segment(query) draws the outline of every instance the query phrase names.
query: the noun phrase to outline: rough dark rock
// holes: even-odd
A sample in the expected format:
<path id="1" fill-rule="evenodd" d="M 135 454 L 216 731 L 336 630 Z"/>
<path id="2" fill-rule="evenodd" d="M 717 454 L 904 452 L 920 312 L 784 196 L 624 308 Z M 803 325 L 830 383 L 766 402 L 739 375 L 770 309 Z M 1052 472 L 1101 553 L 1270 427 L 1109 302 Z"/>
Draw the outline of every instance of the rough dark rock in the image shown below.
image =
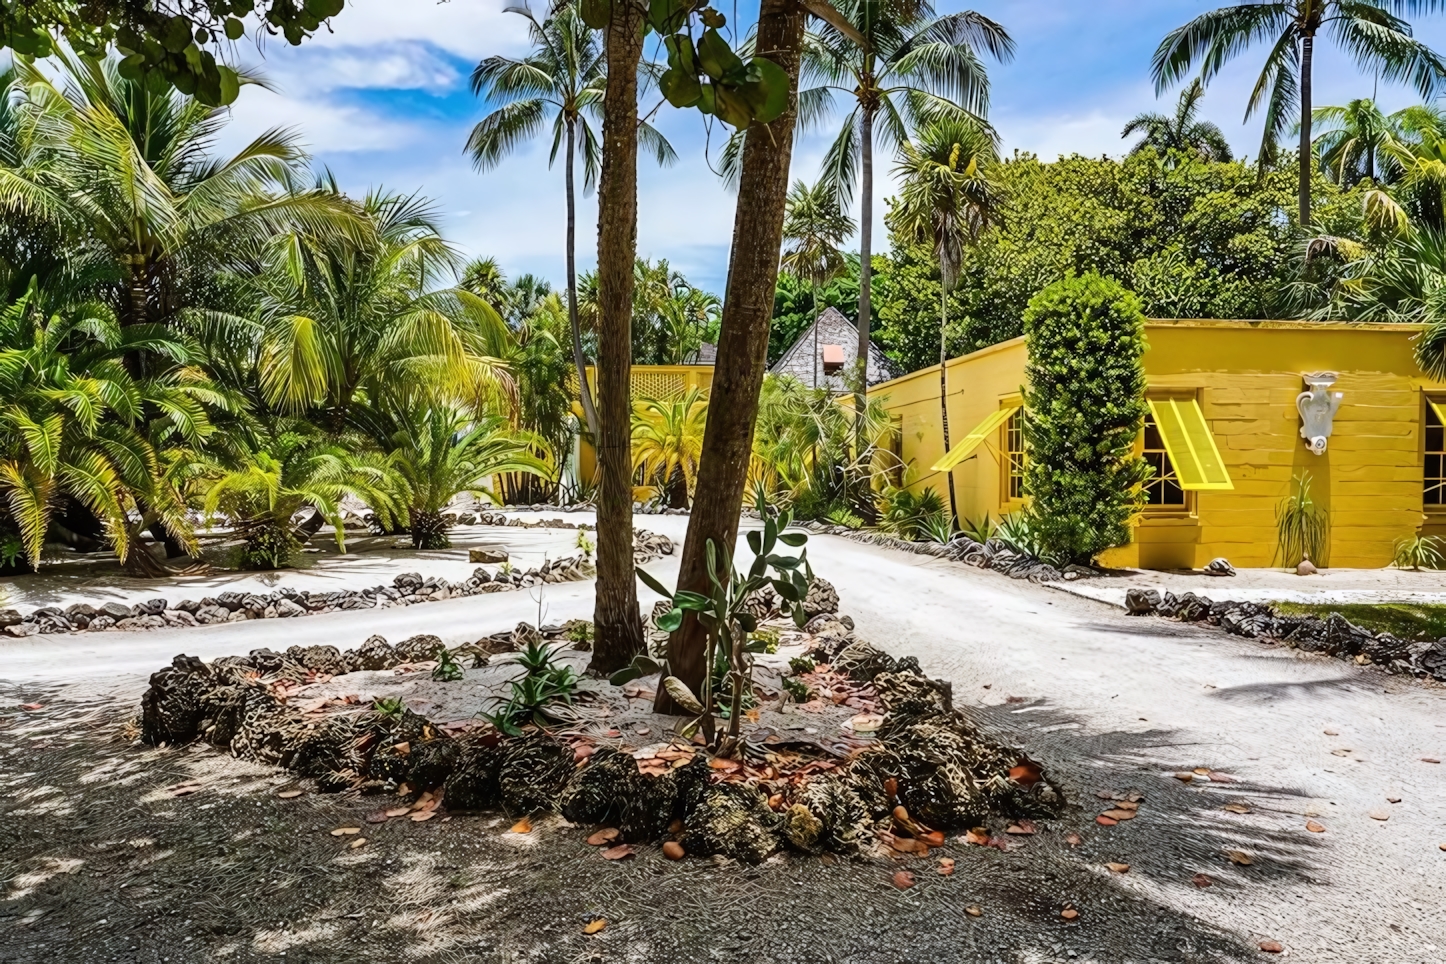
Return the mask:
<path id="1" fill-rule="evenodd" d="M 438 650 L 444 646 L 439 636 L 428 634 L 421 634 L 407 638 L 395 645 L 396 653 L 405 662 L 421 662 L 435 659 Z"/>
<path id="2" fill-rule="evenodd" d="M 553 809 L 574 768 L 574 754 L 571 747 L 543 733 L 527 733 L 507 743 L 498 775 L 499 794 L 502 807 L 511 814 L 525 814 L 543 812 Z"/>
<path id="3" fill-rule="evenodd" d="M 1131 615 L 1148 615 L 1153 613 L 1159 608 L 1161 601 L 1161 595 L 1157 590 L 1151 589 L 1130 588 L 1126 594 L 1125 605 L 1127 612 Z"/>
<path id="4" fill-rule="evenodd" d="M 709 787 L 700 802 L 687 819 L 681 842 L 687 852 L 696 856 L 722 855 L 750 864 L 759 864 L 779 848 L 782 819 L 768 807 L 766 798 L 757 788 L 744 784 L 718 784 Z"/>
<path id="5" fill-rule="evenodd" d="M 377 671 L 389 669 L 403 660 L 383 636 L 373 635 L 361 645 L 347 654 L 347 666 L 349 672 L 366 671 Z"/>

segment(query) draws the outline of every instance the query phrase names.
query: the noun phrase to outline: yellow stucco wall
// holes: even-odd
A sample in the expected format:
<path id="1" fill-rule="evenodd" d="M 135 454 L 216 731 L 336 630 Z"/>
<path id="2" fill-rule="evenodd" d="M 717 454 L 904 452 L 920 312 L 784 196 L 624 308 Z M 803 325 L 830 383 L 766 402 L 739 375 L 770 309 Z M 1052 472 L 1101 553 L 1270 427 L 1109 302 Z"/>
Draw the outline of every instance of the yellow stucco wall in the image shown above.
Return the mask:
<path id="1" fill-rule="evenodd" d="M 640 398 L 677 398 L 694 388 L 706 393 L 711 389 L 714 370 L 711 365 L 671 365 L 667 366 L 635 365 L 631 368 L 630 394 L 634 401 Z M 577 471 L 579 478 L 590 479 L 596 477 L 597 467 L 596 452 L 589 437 L 585 435 L 579 442 Z M 596 390 L 597 378 L 595 367 L 587 366 L 588 384 Z M 581 420 L 583 413 L 580 400 L 573 403 L 574 414 Z M 576 396 L 577 379 L 574 375 L 571 385 Z"/>
<path id="2" fill-rule="evenodd" d="M 1236 488 L 1231 491 L 1193 493 L 1189 510 L 1141 515 L 1133 545 L 1112 551 L 1100 561 L 1153 568 L 1197 567 L 1220 555 L 1238 566 L 1270 566 L 1275 555 L 1275 507 L 1293 491 L 1292 476 L 1309 470 L 1313 495 L 1330 513 L 1328 566 L 1375 567 L 1390 564 L 1396 540 L 1422 532 L 1446 534 L 1446 514 L 1422 511 L 1422 428 L 1426 393 L 1446 395 L 1446 385 L 1426 379 L 1410 356 L 1415 326 L 1233 321 L 1152 321 L 1147 324 L 1147 391 L 1155 395 L 1194 396 L 1199 402 Z M 992 410 L 1018 396 L 1026 358 L 1024 339 L 1016 339 L 949 362 L 949 414 L 953 441 L 963 437 Z M 913 487 L 931 485 L 943 495 L 946 480 L 928 470 L 942 452 L 938 399 L 939 377 L 937 365 L 874 388 L 901 423 L 903 458 L 914 463 Z M 961 517 L 997 516 L 1018 506 L 1001 501 L 1003 430 L 953 471 Z M 1333 390 L 1345 393 L 1325 455 L 1315 456 L 1306 449 L 1295 404 L 1305 373 L 1326 370 L 1340 372 Z"/>

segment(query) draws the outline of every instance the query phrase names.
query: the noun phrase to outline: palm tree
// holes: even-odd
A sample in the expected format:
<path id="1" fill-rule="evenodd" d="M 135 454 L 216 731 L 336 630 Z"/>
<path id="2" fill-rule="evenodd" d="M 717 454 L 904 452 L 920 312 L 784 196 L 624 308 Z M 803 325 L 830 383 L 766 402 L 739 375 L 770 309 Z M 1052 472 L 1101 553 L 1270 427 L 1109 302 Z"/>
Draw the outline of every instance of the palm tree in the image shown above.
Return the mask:
<path id="1" fill-rule="evenodd" d="M 1383 80 L 1408 82 L 1425 98 L 1430 98 L 1446 76 L 1446 63 L 1431 49 L 1414 38 L 1404 16 L 1435 12 L 1441 5 L 1435 0 L 1279 0 L 1226 6 L 1203 14 L 1166 35 L 1152 57 L 1152 72 L 1158 94 L 1199 66 L 1201 82 L 1207 85 L 1225 64 L 1253 44 L 1267 44 L 1270 50 L 1247 103 L 1245 118 L 1264 108 L 1264 131 L 1259 155 L 1262 162 L 1274 156 L 1277 141 L 1291 125 L 1291 112 L 1299 110 L 1299 220 L 1303 228 L 1311 223 L 1310 166 L 1312 131 L 1312 67 L 1315 38 L 1325 28 L 1361 69 L 1374 72 Z"/>
<path id="2" fill-rule="evenodd" d="M 287 567 L 301 545 L 291 519 L 307 507 L 334 527 L 338 550 L 345 552 L 344 525 L 341 515 L 341 501 L 348 496 L 363 500 L 386 524 L 399 515 L 395 495 L 400 487 L 395 469 L 373 453 L 359 452 L 343 443 L 326 439 L 301 422 L 265 439 L 238 439 L 226 456 L 209 464 L 203 504 L 207 516 L 223 515 L 231 520 L 244 539 L 239 561 L 240 568 L 268 570 Z"/>
<path id="3" fill-rule="evenodd" d="M 971 10 L 937 17 L 929 0 L 899 3 L 888 0 L 844 0 L 833 5 L 867 42 L 862 47 L 832 24 L 824 22 L 807 38 L 803 52 L 804 79 L 817 85 L 799 92 L 799 122 L 806 127 L 823 119 L 838 94 L 851 99 L 852 106 L 825 158 L 823 179 L 838 194 L 842 206 L 852 204 L 856 183 L 860 188 L 860 290 L 857 359 L 861 372 L 855 407 L 862 409 L 867 389 L 866 369 L 870 343 L 874 149 L 876 138 L 890 148 L 905 142 L 910 128 L 927 119 L 947 115 L 987 116 L 989 81 L 979 54 L 981 50 L 1002 63 L 1012 57 L 1015 43 L 1000 24 Z"/>
<path id="4" fill-rule="evenodd" d="M 667 495 L 672 508 L 686 508 L 696 480 L 706 422 L 708 404 L 707 397 L 694 387 L 680 397 L 668 399 L 644 398 L 635 403 L 632 426 L 632 455 L 634 467 L 646 480 L 655 480 Z"/>
<path id="5" fill-rule="evenodd" d="M 848 263 L 839 246 L 856 229 L 853 220 L 841 210 L 837 194 L 821 180 L 811 187 L 799 179 L 790 192 L 786 202 L 783 228 L 784 246 L 780 265 L 782 270 L 811 286 L 813 302 L 814 357 L 812 387 L 818 388 L 818 342 L 819 288 L 846 271 Z"/>
<path id="6" fill-rule="evenodd" d="M 512 426 L 505 418 L 493 415 L 474 420 L 455 409 L 409 405 L 396 413 L 403 425 L 394 438 L 390 456 L 402 483 L 400 502 L 406 509 L 413 547 L 419 550 L 447 549 L 450 544 L 442 511 L 456 495 L 466 492 L 491 495 L 485 485 L 490 478 L 502 473 L 550 474 L 550 466 L 532 453 L 538 440 Z"/>
<path id="7" fill-rule="evenodd" d="M 101 262 L 110 273 L 114 307 L 125 324 L 173 323 L 194 293 L 224 268 L 242 268 L 254 246 L 279 233 L 300 229 L 319 235 L 356 238 L 363 229 L 352 205 L 336 192 L 298 188 L 307 171 L 307 158 L 290 133 L 271 129 L 229 159 L 216 159 L 210 154 L 228 113 L 172 91 L 122 77 L 116 60 L 97 61 L 58 53 L 63 86 L 29 62 L 17 65 L 25 95 L 18 109 L 19 136 L 4 176 L 6 201 L 44 214 L 60 225 L 72 255 L 82 262 Z"/>
<path id="8" fill-rule="evenodd" d="M 1126 138 L 1138 132 L 1144 135 L 1130 151 L 1131 157 L 1152 146 L 1163 158 L 1167 158 L 1174 152 L 1194 155 L 1205 161 L 1229 162 L 1232 158 L 1232 153 L 1224 134 L 1216 124 L 1198 119 L 1199 105 L 1206 89 L 1199 78 L 1194 78 L 1181 92 L 1174 115 L 1146 112 L 1137 115 L 1125 125 L 1121 137 Z"/>
<path id="9" fill-rule="evenodd" d="M 511 397 L 513 387 L 504 360 L 512 340 L 504 322 L 484 299 L 462 287 L 433 287 L 433 282 L 457 269 L 457 255 L 439 233 L 433 209 L 425 199 L 375 191 L 359 205 L 369 230 L 362 244 L 299 232 L 277 236 L 270 244 L 255 284 L 260 297 L 259 318 L 263 327 L 258 360 L 261 387 L 267 403 L 295 414 L 318 406 L 326 412 L 333 432 L 344 429 L 359 391 L 375 401 L 384 398 L 389 385 L 421 384 L 431 388 L 437 398 L 486 410 Z"/>
<path id="10" fill-rule="evenodd" d="M 212 432 L 207 406 L 224 401 L 199 372 L 187 366 L 188 349 L 158 325 L 121 326 L 111 309 L 99 303 L 80 304 L 46 316 L 43 296 L 34 288 L 0 312 L 0 396 L 7 403 L 0 411 L 0 494 L 32 569 L 36 566 L 58 502 L 68 497 L 100 519 L 114 551 L 132 574 L 154 576 L 166 573 L 146 549 L 140 533 L 157 524 L 190 551 L 195 545 L 182 491 L 195 451 Z M 135 378 L 121 362 L 129 353 L 145 351 L 173 361 L 166 370 Z"/>
<path id="11" fill-rule="evenodd" d="M 996 155 L 992 134 L 973 120 L 950 118 L 927 123 L 915 141 L 902 144 L 900 160 L 894 172 L 903 181 L 895 214 L 903 233 L 932 245 L 941 273 L 940 399 L 944 452 L 950 448 L 947 396 L 947 298 L 958 279 L 964 247 L 975 242 L 981 232 L 997 219 L 1000 188 L 991 180 L 990 170 Z M 957 528 L 958 520 L 953 471 L 948 473 L 950 523 Z"/>
<path id="12" fill-rule="evenodd" d="M 584 23 L 575 4 L 562 4 L 540 23 L 527 6 L 507 8 L 527 19 L 533 52 L 521 60 L 498 55 L 482 60 L 473 71 L 471 82 L 473 94 L 500 105 L 474 127 L 465 148 L 480 171 L 495 167 L 520 144 L 542 130 L 550 113 L 553 119 L 549 167 L 563 149 L 567 214 L 566 261 L 569 318 L 572 331 L 573 360 L 579 379 L 581 399 L 590 433 L 598 433 L 597 415 L 586 378 L 586 367 L 577 312 L 577 284 L 575 260 L 575 157 L 581 155 L 585 192 L 591 192 L 596 183 L 601 163 L 601 147 L 591 122 L 597 121 L 606 84 L 606 66 L 600 35 Z M 667 139 L 645 121 L 637 126 L 638 141 L 654 154 L 659 164 L 670 165 L 677 157 Z M 644 64 L 642 70 L 651 75 L 652 65 Z"/>

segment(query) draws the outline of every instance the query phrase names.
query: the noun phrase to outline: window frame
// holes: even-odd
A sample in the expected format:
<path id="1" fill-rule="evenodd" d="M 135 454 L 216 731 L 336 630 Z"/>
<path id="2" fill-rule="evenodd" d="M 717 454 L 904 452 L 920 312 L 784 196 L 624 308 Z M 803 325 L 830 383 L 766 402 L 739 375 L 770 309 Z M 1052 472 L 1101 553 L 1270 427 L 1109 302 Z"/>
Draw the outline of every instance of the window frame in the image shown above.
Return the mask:
<path id="1" fill-rule="evenodd" d="M 1197 491 L 1182 489 L 1184 500 L 1181 504 L 1157 505 L 1145 504 L 1140 511 L 1146 519 L 1173 519 L 1196 518 L 1198 514 Z M 1167 391 L 1147 391 L 1145 397 L 1149 400 L 1160 401 L 1171 400 L 1200 402 L 1199 390 L 1185 390 Z M 1145 426 L 1142 422 L 1142 428 L 1136 441 L 1136 453 L 1143 458 L 1145 451 Z M 1162 449 L 1149 451 L 1161 451 L 1168 461 L 1168 451 L 1164 449 L 1162 441 Z M 1145 417 L 1146 423 L 1153 417 L 1147 410 Z"/>
<path id="2" fill-rule="evenodd" d="M 1432 418 L 1441 421 L 1432 407 L 1431 401 L 1446 408 L 1446 394 L 1423 391 L 1421 405 L 1421 423 L 1420 463 L 1422 470 L 1422 511 L 1433 516 L 1446 516 L 1446 422 L 1442 426 L 1442 448 L 1434 450 L 1428 447 L 1428 434 L 1435 427 L 1430 424 Z M 1442 503 L 1428 503 L 1426 499 L 1427 483 L 1434 478 L 1438 483 L 1437 487 L 1441 492 Z M 1434 476 L 1427 476 L 1427 460 L 1433 456 L 1441 458 L 1440 475 Z"/>
<path id="3" fill-rule="evenodd" d="M 998 464 L 999 468 L 999 503 L 1001 515 L 1016 511 L 1028 505 L 1028 497 L 1022 492 L 1026 457 L 1023 424 L 1026 412 L 1020 395 L 999 398 L 999 408 L 1015 405 L 1020 406 L 999 428 Z M 1020 494 L 1015 496 L 1012 489 L 1014 458 L 1015 453 L 1019 456 L 1019 468 Z M 1016 453 L 1009 448 L 1011 426 L 1016 423 L 1018 427 L 1020 450 Z"/>

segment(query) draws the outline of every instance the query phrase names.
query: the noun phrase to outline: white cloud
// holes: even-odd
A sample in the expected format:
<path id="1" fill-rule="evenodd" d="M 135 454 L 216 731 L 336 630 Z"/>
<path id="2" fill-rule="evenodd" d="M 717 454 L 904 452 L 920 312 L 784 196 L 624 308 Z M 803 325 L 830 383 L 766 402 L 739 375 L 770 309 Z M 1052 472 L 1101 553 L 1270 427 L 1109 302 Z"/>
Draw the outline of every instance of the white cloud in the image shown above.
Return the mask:
<path id="1" fill-rule="evenodd" d="M 451 62 L 426 43 L 414 41 L 368 46 L 318 45 L 291 52 L 270 62 L 258 61 L 256 65 L 276 87 L 289 91 L 303 90 L 321 92 L 343 89 L 408 89 L 440 94 L 456 89 L 461 79 L 458 71 Z"/>
<path id="2" fill-rule="evenodd" d="M 225 153 L 234 152 L 265 131 L 277 127 L 294 130 L 307 150 L 315 154 L 385 150 L 416 141 L 423 132 L 416 126 L 387 119 L 357 107 L 341 104 L 322 96 L 293 97 L 255 87 L 246 88 L 231 109 L 232 119 L 218 138 L 218 147 Z"/>

